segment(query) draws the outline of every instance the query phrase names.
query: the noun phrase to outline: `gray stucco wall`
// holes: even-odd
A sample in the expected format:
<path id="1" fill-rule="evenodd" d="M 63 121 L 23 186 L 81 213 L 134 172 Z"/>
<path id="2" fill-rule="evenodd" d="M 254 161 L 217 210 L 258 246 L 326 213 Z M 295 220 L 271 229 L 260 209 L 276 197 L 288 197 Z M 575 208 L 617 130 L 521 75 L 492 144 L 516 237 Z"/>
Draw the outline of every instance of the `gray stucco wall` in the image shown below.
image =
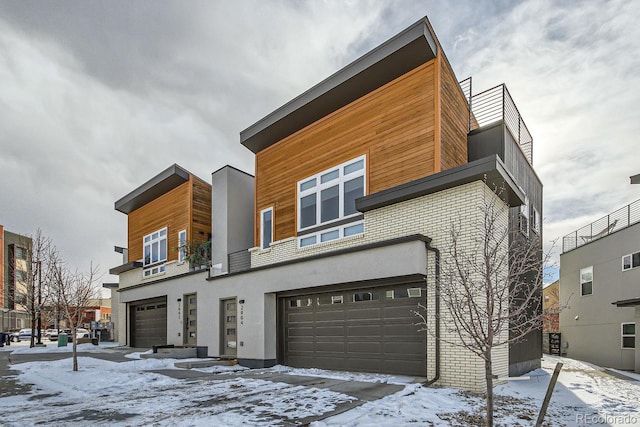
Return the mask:
<path id="1" fill-rule="evenodd" d="M 640 251 L 640 224 L 636 224 L 561 255 L 560 294 L 560 305 L 567 304 L 560 314 L 560 326 L 563 349 L 569 357 L 612 368 L 633 370 L 635 366 L 635 350 L 621 348 L 621 324 L 627 322 L 636 322 L 635 311 L 633 307 L 618 308 L 611 302 L 640 297 L 640 267 L 622 272 L 622 256 Z M 580 296 L 580 269 L 593 265 L 593 295 Z"/>
<path id="2" fill-rule="evenodd" d="M 230 166 L 225 166 L 212 174 L 212 265 L 221 264 L 220 268 L 214 268 L 212 274 L 228 273 L 228 254 L 253 247 L 254 177 Z"/>

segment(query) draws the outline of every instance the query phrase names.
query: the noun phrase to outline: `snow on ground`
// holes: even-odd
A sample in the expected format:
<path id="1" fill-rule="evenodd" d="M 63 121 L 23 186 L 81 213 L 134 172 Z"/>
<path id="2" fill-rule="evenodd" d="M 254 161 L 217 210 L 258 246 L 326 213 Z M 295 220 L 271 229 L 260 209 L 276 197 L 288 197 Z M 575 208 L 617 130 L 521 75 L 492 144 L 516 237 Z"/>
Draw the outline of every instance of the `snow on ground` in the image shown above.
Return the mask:
<path id="1" fill-rule="evenodd" d="M 557 383 L 545 421 L 549 426 L 567 426 L 597 424 L 616 425 L 640 425 L 640 382 L 622 380 L 605 373 L 604 369 L 571 359 L 547 356 L 542 360 L 542 368 L 529 373 L 530 379 L 514 381 L 495 387 L 496 425 L 511 426 L 530 426 L 535 422 L 557 361 L 564 364 Z M 485 402 L 483 397 L 448 388 L 424 388 L 415 384 L 407 386 L 405 390 L 377 401 L 368 403 L 344 413 L 312 424 L 316 427 L 327 426 L 393 426 L 409 424 L 445 426 L 452 425 L 480 425 Z"/>
<path id="2" fill-rule="evenodd" d="M 70 358 L 54 361 L 15 364 L 10 367 L 19 372 L 18 381 L 34 385 L 31 394 L 0 398 L 0 407 L 12 409 L 3 413 L 2 425 L 17 426 L 44 424 L 67 425 L 159 425 L 199 426 L 274 425 L 290 424 L 307 416 L 326 414 L 342 403 L 353 401 L 354 397 L 324 389 L 292 385 L 253 378 L 209 376 L 184 380 L 177 380 L 149 370 L 173 368 L 174 359 L 142 359 L 135 353 L 129 361 L 119 363 L 83 356 L 79 360 L 80 372 L 72 372 Z M 568 426 L 593 424 L 622 425 L 640 424 L 640 382 L 623 380 L 607 374 L 602 368 L 570 359 L 545 356 L 541 369 L 531 372 L 529 380 L 513 381 L 496 387 L 496 426 L 528 426 L 534 423 L 556 362 L 564 363 L 548 413 L 546 426 Z M 455 389 L 426 387 L 411 382 L 412 378 L 385 375 L 322 371 L 317 369 L 296 369 L 282 366 L 260 371 L 379 383 L 404 384 L 402 391 L 311 424 L 316 427 L 333 426 L 401 426 L 405 425 L 464 426 L 481 424 L 484 401 L 482 397 Z M 0 349 L 20 353 L 43 351 L 59 352 L 58 348 L 34 349 L 19 345 Z M 227 372 L 240 367 L 216 367 L 199 369 L 206 372 Z M 88 344 L 79 346 L 81 351 L 111 351 Z"/>

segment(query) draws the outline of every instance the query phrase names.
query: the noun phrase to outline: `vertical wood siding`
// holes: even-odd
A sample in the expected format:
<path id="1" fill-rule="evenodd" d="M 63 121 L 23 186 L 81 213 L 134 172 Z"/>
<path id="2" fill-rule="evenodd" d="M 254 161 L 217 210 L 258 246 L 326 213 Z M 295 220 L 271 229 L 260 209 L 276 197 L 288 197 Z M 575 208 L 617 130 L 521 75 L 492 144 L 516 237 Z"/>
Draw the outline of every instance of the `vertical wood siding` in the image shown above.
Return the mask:
<path id="1" fill-rule="evenodd" d="M 143 259 L 143 237 L 152 232 L 168 226 L 167 260 L 177 260 L 178 233 L 183 230 L 187 230 L 188 239 L 206 241 L 208 235 L 211 231 L 211 186 L 198 178 L 192 177 L 189 181 L 184 183 L 172 190 L 128 214 L 128 261 L 134 261 Z"/>
<path id="2" fill-rule="evenodd" d="M 469 113 L 468 105 L 466 99 L 459 86 L 458 82 L 450 65 L 442 52 L 439 57 L 440 65 L 440 103 L 441 153 L 440 166 L 442 171 L 467 163 L 467 140 Z"/>
<path id="3" fill-rule="evenodd" d="M 279 240 L 296 235 L 296 184 L 300 180 L 363 154 L 367 154 L 367 194 L 372 193 L 434 173 L 434 156 L 436 117 L 434 108 L 436 87 L 433 60 L 415 69 L 260 152 L 256 156 L 256 192 L 255 245 L 259 243 L 259 211 L 273 205 L 275 231 L 274 240 Z"/>

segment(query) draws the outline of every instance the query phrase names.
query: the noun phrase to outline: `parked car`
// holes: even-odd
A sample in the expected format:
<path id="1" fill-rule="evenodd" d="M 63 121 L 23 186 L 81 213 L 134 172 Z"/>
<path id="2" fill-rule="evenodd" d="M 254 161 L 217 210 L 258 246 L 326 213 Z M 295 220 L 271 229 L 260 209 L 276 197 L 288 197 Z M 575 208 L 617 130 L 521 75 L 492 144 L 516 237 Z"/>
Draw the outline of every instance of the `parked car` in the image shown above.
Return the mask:
<path id="1" fill-rule="evenodd" d="M 14 342 L 15 341 L 19 342 L 23 340 L 30 340 L 31 338 L 31 329 L 21 329 L 17 332 L 14 332 L 10 334 L 10 341 Z"/>
<path id="2" fill-rule="evenodd" d="M 76 338 L 90 338 L 90 333 L 87 329 L 81 328 L 77 328 L 76 333 Z M 65 333 L 67 336 L 68 342 L 73 342 L 72 329 L 66 328 L 68 329 L 61 329 L 59 333 Z M 49 335 L 49 341 L 58 341 L 58 330 L 53 330 Z"/>

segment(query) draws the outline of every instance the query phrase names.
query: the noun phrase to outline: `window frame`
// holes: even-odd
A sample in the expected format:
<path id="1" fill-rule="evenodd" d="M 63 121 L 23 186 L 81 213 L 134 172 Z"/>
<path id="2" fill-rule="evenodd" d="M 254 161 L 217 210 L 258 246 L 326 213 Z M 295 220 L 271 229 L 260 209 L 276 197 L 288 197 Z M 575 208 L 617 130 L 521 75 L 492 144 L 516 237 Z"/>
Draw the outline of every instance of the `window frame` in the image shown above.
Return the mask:
<path id="1" fill-rule="evenodd" d="M 640 252 L 635 252 L 622 256 L 621 261 L 622 259 L 622 271 L 628 271 L 638 267 L 640 267 Z M 629 267 L 625 269 L 625 258 L 629 258 Z M 638 261 L 638 265 L 634 265 L 634 259 Z"/>
<path id="2" fill-rule="evenodd" d="M 593 266 L 589 266 L 580 269 L 580 277 L 579 275 L 580 283 L 580 295 L 581 297 L 593 295 L 593 287 L 594 281 Z M 586 294 L 585 295 L 583 285 L 587 283 L 591 283 L 591 292 Z M 591 274 L 591 280 L 589 281 L 583 281 L 583 274 L 589 273 L 588 272 L 592 273 Z"/>
<path id="3" fill-rule="evenodd" d="M 336 222 L 361 215 L 358 211 L 345 215 L 344 210 L 345 199 L 344 188 L 344 184 L 360 177 L 363 177 L 363 196 L 367 194 L 367 163 L 366 154 L 364 154 L 300 180 L 296 183 L 297 231 L 302 232 Z M 338 184 L 338 217 L 328 220 L 322 221 L 322 201 L 321 199 L 322 191 L 332 188 Z M 302 227 L 302 198 L 315 194 L 315 210 L 316 216 L 314 224 Z M 356 170 L 351 172 L 345 173 L 345 168 L 362 160 L 362 168 Z M 337 177 L 331 179 L 324 183 L 321 178 L 335 172 L 339 173 Z M 314 185 L 308 188 L 303 188 L 304 185 L 309 183 L 315 180 Z"/>
<path id="4" fill-rule="evenodd" d="M 187 234 L 187 229 L 179 231 L 178 236 L 178 263 L 181 264 L 185 262 L 186 258 Z"/>
<path id="5" fill-rule="evenodd" d="M 621 323 L 621 349 L 624 349 L 635 350 L 636 346 L 635 340 L 636 336 L 636 329 L 635 331 L 636 323 L 634 322 L 625 322 Z M 624 333 L 624 329 L 625 325 L 633 325 L 634 330 L 633 334 L 626 334 Z M 633 347 L 625 346 L 624 343 L 624 338 L 632 338 L 634 339 L 634 343 Z"/>
<path id="6" fill-rule="evenodd" d="M 530 227 L 533 232 L 537 234 L 539 234 L 541 230 L 541 220 L 540 215 L 538 211 L 535 207 L 532 207 L 531 212 L 530 223 Z"/>
<path id="7" fill-rule="evenodd" d="M 525 201 L 523 205 L 520 205 L 519 209 L 518 220 L 518 227 L 520 232 L 526 236 L 530 235 L 529 234 L 529 227 L 530 229 L 529 223 L 531 214 L 530 213 L 530 209 L 529 198 L 525 196 Z"/>
<path id="8" fill-rule="evenodd" d="M 164 227 L 154 231 L 144 236 L 143 237 L 143 266 L 147 267 L 165 262 L 167 261 L 168 257 L 167 245 L 168 235 L 168 227 Z M 158 259 L 155 261 L 150 261 L 153 257 L 153 244 L 157 242 L 158 244 Z M 160 245 L 163 240 L 165 245 L 164 258 L 161 258 L 160 255 L 162 253 Z M 148 263 L 147 261 L 146 254 L 146 247 L 150 247 L 150 259 Z M 155 239 L 153 237 L 154 233 L 158 235 Z M 150 239 L 146 241 L 148 237 Z"/>
<path id="9" fill-rule="evenodd" d="M 274 230 L 274 211 L 273 206 L 260 210 L 260 249 L 266 249 L 270 248 L 273 242 Z M 271 212 L 270 238 L 269 243 L 265 245 L 265 215 L 267 212 Z"/>

